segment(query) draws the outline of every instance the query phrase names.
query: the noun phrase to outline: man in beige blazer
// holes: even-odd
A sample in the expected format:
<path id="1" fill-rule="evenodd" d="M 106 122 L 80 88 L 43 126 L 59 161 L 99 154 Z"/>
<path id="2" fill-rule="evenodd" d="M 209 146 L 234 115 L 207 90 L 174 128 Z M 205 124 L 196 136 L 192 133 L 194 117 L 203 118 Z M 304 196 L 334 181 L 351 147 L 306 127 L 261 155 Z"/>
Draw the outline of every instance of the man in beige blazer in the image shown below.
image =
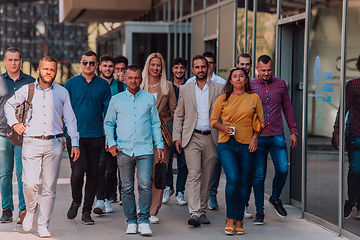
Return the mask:
<path id="1" fill-rule="evenodd" d="M 173 131 L 173 138 L 177 151 L 180 152 L 180 146 L 184 149 L 187 167 L 188 167 L 188 185 L 189 199 L 188 204 L 191 217 L 188 221 L 188 224 L 197 227 L 203 224 L 210 224 L 210 220 L 205 216 L 208 200 L 210 183 L 214 167 L 216 156 L 216 147 L 218 139 L 218 131 L 211 127 L 209 121 L 215 100 L 222 91 L 223 85 L 208 79 L 207 74 L 208 63 L 205 57 L 197 55 L 193 58 L 192 65 L 192 71 L 196 77 L 196 81 L 188 83 L 180 87 L 180 91 L 178 103 L 174 116 Z"/>

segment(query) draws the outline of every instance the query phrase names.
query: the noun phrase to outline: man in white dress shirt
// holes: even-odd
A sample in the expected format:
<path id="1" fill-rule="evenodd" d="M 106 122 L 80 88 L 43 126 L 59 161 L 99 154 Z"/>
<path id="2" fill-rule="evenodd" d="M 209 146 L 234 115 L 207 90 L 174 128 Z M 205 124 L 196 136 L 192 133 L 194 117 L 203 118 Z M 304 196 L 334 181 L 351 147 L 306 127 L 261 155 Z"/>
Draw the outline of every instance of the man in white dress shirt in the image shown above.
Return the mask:
<path id="1" fill-rule="evenodd" d="M 216 57 L 214 53 L 210 52 L 205 52 L 201 55 L 204 57 L 205 57 L 208 63 L 208 68 L 207 77 L 208 79 L 221 84 L 224 85 L 226 84 L 226 80 L 215 74 L 214 71 L 216 67 Z M 194 77 L 189 78 L 186 83 L 193 82 L 196 78 L 196 76 L 192 76 Z"/>
<path id="2" fill-rule="evenodd" d="M 191 217 L 188 221 L 188 224 L 197 227 L 203 224 L 210 224 L 210 221 L 205 214 L 208 200 L 210 183 L 214 167 L 216 156 L 216 147 L 218 139 L 218 131 L 212 128 L 209 121 L 213 109 L 213 105 L 216 99 L 221 92 L 223 85 L 208 79 L 207 76 L 208 63 L 205 57 L 197 55 L 193 58 L 192 67 L 192 71 L 196 77 L 196 81 L 181 86 L 180 89 L 178 104 L 174 114 L 173 133 L 173 137 L 176 149 L 179 153 L 181 146 L 184 150 L 188 172 L 188 204 Z"/>
<path id="3" fill-rule="evenodd" d="M 77 160 L 80 154 L 79 146 L 79 134 L 77 130 L 77 124 L 75 115 L 71 106 L 69 95 L 66 89 L 55 83 L 53 83 L 57 72 L 57 64 L 56 60 L 50 57 L 45 57 L 40 60 L 38 71 L 39 77 L 35 82 L 35 86 L 32 104 L 32 109 L 28 112 L 25 124 L 19 123 L 15 116 L 15 108 L 27 100 L 29 86 L 25 85 L 18 90 L 5 104 L 5 112 L 8 124 L 18 133 L 23 135 L 23 153 L 22 157 L 23 165 L 23 186 L 27 212 L 23 222 L 23 228 L 26 232 L 32 229 L 34 219 L 34 215 L 37 209 L 38 192 L 38 188 L 40 181 L 40 175 L 42 170 L 42 195 L 40 203 L 40 211 L 38 219 L 38 231 L 39 237 L 50 237 L 51 235 L 48 230 L 50 217 L 53 210 L 55 198 L 57 180 L 59 176 L 60 166 L 63 148 L 63 121 L 67 129 L 68 133 L 71 137 L 72 143 L 71 155 L 74 157 L 73 161 Z"/>

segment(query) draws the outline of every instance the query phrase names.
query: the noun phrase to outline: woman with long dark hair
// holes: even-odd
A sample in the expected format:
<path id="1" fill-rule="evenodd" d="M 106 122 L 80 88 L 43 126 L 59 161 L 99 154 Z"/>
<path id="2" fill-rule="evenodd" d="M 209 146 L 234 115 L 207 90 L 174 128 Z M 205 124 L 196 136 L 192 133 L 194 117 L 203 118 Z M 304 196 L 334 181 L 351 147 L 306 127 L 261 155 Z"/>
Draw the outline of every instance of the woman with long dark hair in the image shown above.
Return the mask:
<path id="1" fill-rule="evenodd" d="M 258 95 L 252 92 L 249 83 L 249 78 L 245 69 L 236 67 L 231 70 L 226 84 L 223 89 L 224 93 L 220 95 L 215 102 L 210 120 L 210 123 L 213 128 L 220 130 L 217 151 L 226 176 L 226 185 L 225 189 L 226 205 L 226 213 L 227 217 L 226 221 L 225 234 L 231 235 L 234 234 L 244 234 L 243 224 L 244 210 L 248 197 L 253 163 L 257 146 L 257 140 L 264 126 L 262 103 Z M 222 119 L 221 123 L 218 121 Z"/>

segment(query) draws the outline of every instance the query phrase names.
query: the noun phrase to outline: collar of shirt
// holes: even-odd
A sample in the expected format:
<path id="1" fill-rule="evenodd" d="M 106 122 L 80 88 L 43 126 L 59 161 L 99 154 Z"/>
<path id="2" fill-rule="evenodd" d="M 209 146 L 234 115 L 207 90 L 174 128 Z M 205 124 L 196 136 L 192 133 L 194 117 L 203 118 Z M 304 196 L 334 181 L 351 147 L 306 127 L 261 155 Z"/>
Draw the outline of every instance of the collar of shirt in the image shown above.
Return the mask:
<path id="1" fill-rule="evenodd" d="M 52 90 L 54 86 L 54 82 L 52 83 L 50 87 L 45 89 L 41 88 L 41 86 L 39 84 L 39 78 L 37 78 L 35 82 L 35 87 L 40 90 L 47 91 L 51 90 L 51 88 Z"/>
<path id="2" fill-rule="evenodd" d="M 24 78 L 25 78 L 25 74 L 20 70 L 20 74 L 19 78 L 14 81 L 16 81 L 20 80 Z M 11 79 L 7 72 L 7 70 L 4 74 L 4 77 L 10 79 Z"/>
<path id="3" fill-rule="evenodd" d="M 185 77 L 184 80 L 182 84 L 180 85 L 185 85 L 187 81 L 187 80 Z M 174 78 L 173 78 L 169 81 L 172 82 L 175 87 L 177 85 L 174 85 Z"/>
<path id="4" fill-rule="evenodd" d="M 201 92 L 206 91 L 208 89 L 209 83 L 209 79 L 207 79 L 207 81 L 203 89 L 202 90 L 198 87 L 197 82 L 197 80 L 194 81 L 195 85 L 195 89 L 199 90 Z"/>
<path id="5" fill-rule="evenodd" d="M 272 75 L 270 78 L 268 82 L 266 82 L 260 79 L 259 76 L 255 79 L 259 79 L 257 80 L 262 84 L 268 84 L 272 83 L 274 77 Z"/>
<path id="6" fill-rule="evenodd" d="M 142 92 L 141 88 L 135 95 L 134 97 L 134 94 L 128 91 L 128 89 L 126 89 L 125 92 L 127 95 L 127 96 L 132 98 L 133 99 L 137 98 L 138 97 L 139 97 Z"/>
<path id="7" fill-rule="evenodd" d="M 82 74 L 82 72 L 79 76 L 80 78 L 87 82 L 86 79 Z M 90 84 L 94 79 L 94 78 L 98 77 L 97 76 L 95 73 L 91 81 L 87 83 Z"/>

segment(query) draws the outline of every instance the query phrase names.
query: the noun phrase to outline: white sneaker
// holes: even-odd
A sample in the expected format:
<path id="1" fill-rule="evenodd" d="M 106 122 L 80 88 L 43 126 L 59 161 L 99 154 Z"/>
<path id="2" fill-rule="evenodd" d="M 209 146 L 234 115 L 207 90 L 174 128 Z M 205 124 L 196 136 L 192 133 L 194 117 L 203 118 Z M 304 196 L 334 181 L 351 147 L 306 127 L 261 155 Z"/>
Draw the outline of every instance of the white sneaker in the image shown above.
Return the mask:
<path id="1" fill-rule="evenodd" d="M 150 228 L 148 223 L 140 223 L 138 226 L 138 230 L 141 234 L 142 235 L 152 235 L 152 232 Z"/>
<path id="2" fill-rule="evenodd" d="M 49 232 L 47 227 L 45 226 L 40 226 L 39 228 L 38 226 L 38 231 L 37 231 L 40 238 L 50 238 L 51 236 L 50 232 Z"/>
<path id="3" fill-rule="evenodd" d="M 136 234 L 137 232 L 137 224 L 133 223 L 129 224 L 128 224 L 126 232 L 126 234 Z"/>
<path id="4" fill-rule="evenodd" d="M 159 222 L 159 220 L 157 216 L 151 216 L 149 219 L 150 223 L 153 224 L 158 224 Z"/>
<path id="5" fill-rule="evenodd" d="M 250 219 L 254 217 L 253 216 L 249 211 L 247 206 L 245 206 L 244 214 L 244 218 L 246 219 Z"/>
<path id="6" fill-rule="evenodd" d="M 105 207 L 105 212 L 108 213 L 113 213 L 114 211 L 112 207 L 111 206 L 111 202 L 107 199 L 106 198 L 104 203 Z"/>
<path id="7" fill-rule="evenodd" d="M 355 217 L 356 220 L 360 220 L 360 210 L 358 210 L 358 212 L 356 216 Z"/>
<path id="8" fill-rule="evenodd" d="M 23 229 L 25 232 L 29 232 L 32 228 L 33 227 L 34 213 L 30 213 L 28 210 L 23 221 L 22 225 Z"/>
<path id="9" fill-rule="evenodd" d="M 181 205 L 179 206 L 186 205 L 187 205 L 187 203 L 185 199 L 184 198 L 184 193 L 182 192 L 178 192 L 176 198 L 175 196 L 176 200 L 176 204 Z"/>
<path id="10" fill-rule="evenodd" d="M 164 190 L 162 202 L 164 204 L 168 203 L 170 201 L 170 197 L 174 194 L 174 190 L 172 189 L 171 191 L 170 187 L 166 186 L 166 188 Z"/>
<path id="11" fill-rule="evenodd" d="M 106 212 L 105 207 L 104 200 L 97 200 L 97 201 L 94 207 L 93 212 L 96 214 L 105 214 Z"/>

